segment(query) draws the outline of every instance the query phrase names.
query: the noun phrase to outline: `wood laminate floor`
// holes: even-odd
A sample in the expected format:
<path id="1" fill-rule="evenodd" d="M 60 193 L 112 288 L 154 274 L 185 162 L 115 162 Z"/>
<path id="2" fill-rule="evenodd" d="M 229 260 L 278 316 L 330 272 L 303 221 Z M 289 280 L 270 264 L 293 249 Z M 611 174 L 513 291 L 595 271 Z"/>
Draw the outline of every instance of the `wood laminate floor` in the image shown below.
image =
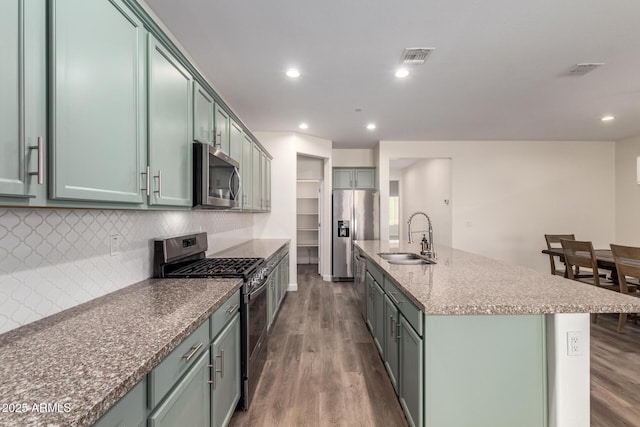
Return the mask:
<path id="1" fill-rule="evenodd" d="M 229 426 L 273 427 L 278 426 L 364 426 L 403 427 L 407 423 L 372 339 L 359 313 L 350 282 L 325 283 L 317 274 L 317 266 L 298 266 L 298 292 L 288 292 L 270 336 L 268 358 L 250 410 L 234 414 Z M 600 315 L 591 330 L 591 427 L 640 427 L 640 326 L 628 321 L 624 335 L 616 333 L 617 315 Z"/>
<path id="2" fill-rule="evenodd" d="M 317 271 L 317 265 L 298 265 L 298 292 L 288 292 L 269 337 L 268 358 L 249 411 L 235 413 L 229 426 L 271 427 L 276 426 L 361 426 L 400 427 L 408 425 L 375 346 L 359 312 L 352 288 L 353 282 L 323 282 Z"/>
<path id="3" fill-rule="evenodd" d="M 592 324 L 591 333 L 591 427 L 608 427 L 629 426 L 640 427 L 640 325 L 634 325 L 631 321 L 627 322 L 624 334 L 616 333 L 618 315 L 599 315 L 596 324 Z"/>

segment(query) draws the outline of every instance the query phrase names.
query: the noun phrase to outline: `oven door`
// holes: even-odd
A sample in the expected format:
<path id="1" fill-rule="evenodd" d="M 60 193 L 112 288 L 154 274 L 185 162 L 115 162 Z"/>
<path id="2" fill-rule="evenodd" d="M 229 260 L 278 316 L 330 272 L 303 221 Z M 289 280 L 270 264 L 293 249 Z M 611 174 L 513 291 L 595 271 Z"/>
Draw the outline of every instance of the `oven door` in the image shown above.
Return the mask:
<path id="1" fill-rule="evenodd" d="M 225 209 L 239 207 L 240 188 L 241 182 L 238 162 L 230 158 L 220 150 L 209 145 L 196 142 L 194 146 L 194 170 L 193 203 L 196 208 Z"/>
<path id="2" fill-rule="evenodd" d="M 248 317 L 247 321 L 248 337 L 249 372 L 253 371 L 253 363 L 263 349 L 267 334 L 268 313 L 267 280 L 265 283 L 258 288 L 252 291 L 248 296 L 248 303 L 247 307 Z"/>

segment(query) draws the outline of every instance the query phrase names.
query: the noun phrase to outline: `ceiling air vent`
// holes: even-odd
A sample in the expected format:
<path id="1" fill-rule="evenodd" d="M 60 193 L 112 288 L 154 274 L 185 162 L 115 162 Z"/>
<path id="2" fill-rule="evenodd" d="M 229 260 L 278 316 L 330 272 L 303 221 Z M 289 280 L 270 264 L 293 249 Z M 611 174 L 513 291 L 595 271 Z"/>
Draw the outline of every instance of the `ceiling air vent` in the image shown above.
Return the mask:
<path id="1" fill-rule="evenodd" d="M 605 64 L 603 63 L 579 63 L 572 66 L 569 70 L 568 74 L 571 75 L 580 76 L 584 75 L 593 70 Z"/>
<path id="2" fill-rule="evenodd" d="M 401 61 L 404 64 L 412 65 L 410 64 L 416 65 L 423 64 L 431 53 L 433 52 L 434 48 L 406 48 L 403 53 Z"/>

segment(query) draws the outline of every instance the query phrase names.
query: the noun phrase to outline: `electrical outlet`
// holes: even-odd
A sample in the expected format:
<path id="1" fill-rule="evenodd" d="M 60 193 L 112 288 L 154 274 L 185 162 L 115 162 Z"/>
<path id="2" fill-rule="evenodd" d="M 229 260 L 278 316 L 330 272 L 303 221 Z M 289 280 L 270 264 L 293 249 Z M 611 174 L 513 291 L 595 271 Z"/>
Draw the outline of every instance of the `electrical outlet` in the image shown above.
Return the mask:
<path id="1" fill-rule="evenodd" d="M 581 332 L 577 331 L 567 332 L 567 345 L 568 347 L 567 352 L 568 356 L 580 356 L 584 353 L 582 347 L 583 345 Z"/>
<path id="2" fill-rule="evenodd" d="M 121 246 L 122 236 L 118 234 L 115 234 L 110 236 L 110 255 L 113 256 L 119 255 L 121 252 Z"/>

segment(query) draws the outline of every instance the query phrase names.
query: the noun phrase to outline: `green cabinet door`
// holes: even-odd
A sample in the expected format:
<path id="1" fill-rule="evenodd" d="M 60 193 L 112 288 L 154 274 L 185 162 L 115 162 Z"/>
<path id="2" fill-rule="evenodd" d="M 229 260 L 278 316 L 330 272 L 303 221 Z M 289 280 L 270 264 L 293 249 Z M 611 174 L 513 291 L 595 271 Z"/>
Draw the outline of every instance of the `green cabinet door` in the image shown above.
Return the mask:
<path id="1" fill-rule="evenodd" d="M 226 426 L 230 421 L 240 397 L 241 376 L 240 367 L 241 356 L 240 351 L 240 314 L 236 313 L 234 317 L 212 343 L 211 362 L 211 406 L 211 427 L 218 427 Z M 185 426 L 190 425 L 181 423 Z"/>
<path id="2" fill-rule="evenodd" d="M 261 199 L 262 195 L 261 184 L 261 163 L 262 153 L 258 146 L 254 143 L 252 146 L 252 194 L 253 198 L 252 205 L 253 210 L 261 210 Z"/>
<path id="3" fill-rule="evenodd" d="M 145 66 L 145 30 L 141 21 L 120 0 L 102 1 L 70 0 L 50 1 L 50 91 L 51 179 L 50 183 L 51 197 L 56 199 L 85 200 L 141 204 L 146 200 L 142 191 L 144 181 L 146 123 L 145 110 L 146 100 L 144 80 Z"/>
<path id="4" fill-rule="evenodd" d="M 132 389 L 122 398 L 105 414 L 92 426 L 95 427 L 136 427 L 142 425 L 146 421 L 147 411 L 146 413 L 147 382 L 145 377 Z"/>
<path id="5" fill-rule="evenodd" d="M 45 13 L 46 5 L 40 1 L 16 0 L 3 0 L 0 4 L 0 39 L 2 41 L 3 64 L 0 71 L 0 154 L 0 195 L 24 197 L 44 196 L 45 169 L 46 103 L 45 83 L 46 79 L 46 22 Z M 38 151 L 42 162 L 38 162 Z M 38 150 L 39 144 L 43 149 Z"/>
<path id="6" fill-rule="evenodd" d="M 265 154 L 265 171 L 264 175 L 265 189 L 264 194 L 265 192 L 265 210 L 270 212 L 271 208 L 271 160 Z"/>
<path id="7" fill-rule="evenodd" d="M 375 279 L 373 281 L 373 305 L 375 320 L 373 324 L 374 336 L 374 341 L 379 352 L 383 357 L 384 361 L 384 347 L 385 343 L 384 336 L 385 329 L 384 326 L 385 322 L 384 315 L 384 292 Z"/>
<path id="8" fill-rule="evenodd" d="M 149 159 L 151 191 L 149 201 L 151 205 L 174 206 L 192 206 L 192 111 L 191 94 L 192 78 L 182 65 L 176 60 L 166 48 L 150 35 L 148 48 L 149 52 Z"/>
<path id="9" fill-rule="evenodd" d="M 253 206 L 253 198 L 252 194 L 253 182 L 253 168 L 252 164 L 253 154 L 253 142 L 247 135 L 243 135 L 242 146 L 242 155 L 241 184 L 242 196 L 241 201 L 243 210 L 251 210 Z"/>
<path id="10" fill-rule="evenodd" d="M 333 189 L 351 189 L 353 186 L 353 169 L 345 169 L 333 168 Z"/>
<path id="11" fill-rule="evenodd" d="M 174 388 L 163 402 L 153 412 L 148 419 L 148 427 L 174 427 L 178 426 L 201 427 L 210 427 L 210 397 L 209 386 L 210 370 L 209 366 L 210 352 L 208 348 L 183 378 Z"/>
<path id="12" fill-rule="evenodd" d="M 267 280 L 267 293 L 268 327 L 270 328 L 273 322 L 275 312 L 276 298 L 275 294 L 276 292 L 274 286 L 274 275 L 272 272 Z"/>
<path id="13" fill-rule="evenodd" d="M 355 180 L 354 185 L 355 189 L 375 189 L 375 169 L 354 169 Z"/>
<path id="14" fill-rule="evenodd" d="M 423 425 L 423 369 L 424 363 L 423 354 L 423 340 L 413 329 L 410 324 L 401 314 L 399 320 L 400 327 L 398 331 L 399 337 L 399 392 L 400 402 L 409 423 L 412 427 Z"/>
<path id="15" fill-rule="evenodd" d="M 384 335 L 385 339 L 384 350 L 385 357 L 384 360 L 384 364 L 396 393 L 398 393 L 398 352 L 399 348 L 398 337 L 398 310 L 393 302 L 385 294 L 384 299 L 384 304 L 385 308 L 384 313 Z"/>
<path id="16" fill-rule="evenodd" d="M 215 104 L 212 96 L 207 92 L 196 82 L 194 82 L 193 89 L 193 139 L 199 142 L 213 145 L 214 131 L 214 108 Z"/>
<path id="17" fill-rule="evenodd" d="M 229 155 L 230 151 L 230 117 L 228 112 L 220 105 L 216 104 L 215 107 L 215 146 L 220 149 L 225 153 Z"/>
<path id="18" fill-rule="evenodd" d="M 241 164 L 242 162 L 242 149 L 243 133 L 242 129 L 235 121 L 231 120 L 230 131 L 230 141 L 229 156 Z"/>
<path id="19" fill-rule="evenodd" d="M 366 307 L 366 323 L 368 327 L 372 334 L 374 334 L 375 315 L 374 308 L 374 280 L 371 274 L 367 270 L 365 282 L 367 302 Z"/>

